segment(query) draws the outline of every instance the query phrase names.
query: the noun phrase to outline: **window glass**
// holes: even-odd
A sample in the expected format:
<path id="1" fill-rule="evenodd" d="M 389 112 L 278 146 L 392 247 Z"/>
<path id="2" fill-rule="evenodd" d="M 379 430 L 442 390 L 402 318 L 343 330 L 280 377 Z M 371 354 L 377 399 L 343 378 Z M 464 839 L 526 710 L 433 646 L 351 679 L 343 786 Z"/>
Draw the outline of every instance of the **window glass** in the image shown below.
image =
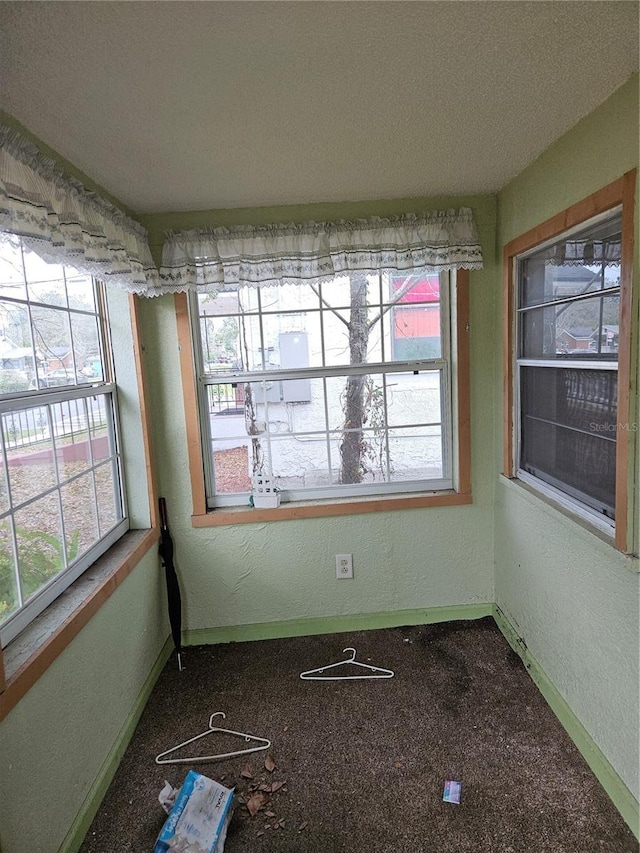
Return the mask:
<path id="1" fill-rule="evenodd" d="M 615 466 L 617 399 L 617 373 L 613 371 L 583 370 L 564 368 L 545 369 L 538 367 L 527 367 L 522 370 L 521 380 L 522 454 L 521 464 L 524 470 L 567 489 L 610 518 L 614 518 L 615 498 Z"/>
<path id="2" fill-rule="evenodd" d="M 619 295 L 604 297 L 598 296 L 550 306 L 533 308 L 522 313 L 522 355 L 528 358 L 578 359 L 601 359 L 616 360 L 618 353 L 619 325 Z"/>
<path id="3" fill-rule="evenodd" d="M 518 355 L 519 443 L 518 458 L 520 470 L 561 491 L 582 506 L 613 521 L 615 514 L 616 444 L 618 400 L 617 362 L 620 342 L 621 213 L 615 211 L 518 259 Z"/>
<path id="4" fill-rule="evenodd" d="M 621 213 L 616 213 L 601 222 L 582 228 L 570 235 L 531 253 L 519 260 L 519 307 L 525 308 L 544 303 L 572 299 L 603 290 L 620 288 Z"/>
<path id="5" fill-rule="evenodd" d="M 4 645 L 57 596 L 126 529 L 116 432 L 116 405 L 114 387 L 106 371 L 104 329 L 93 279 L 70 268 L 47 264 L 15 243 L 1 242 L 0 249 L 0 636 Z"/>
<path id="6" fill-rule="evenodd" d="M 315 284 L 244 288 L 234 293 L 200 294 L 192 300 L 194 336 L 200 361 L 201 421 L 207 447 L 209 506 L 247 503 L 253 473 L 273 477 L 284 501 L 331 495 L 377 494 L 396 489 L 451 488 L 450 452 L 451 432 L 450 399 L 448 277 L 417 271 L 408 274 L 340 276 Z"/>

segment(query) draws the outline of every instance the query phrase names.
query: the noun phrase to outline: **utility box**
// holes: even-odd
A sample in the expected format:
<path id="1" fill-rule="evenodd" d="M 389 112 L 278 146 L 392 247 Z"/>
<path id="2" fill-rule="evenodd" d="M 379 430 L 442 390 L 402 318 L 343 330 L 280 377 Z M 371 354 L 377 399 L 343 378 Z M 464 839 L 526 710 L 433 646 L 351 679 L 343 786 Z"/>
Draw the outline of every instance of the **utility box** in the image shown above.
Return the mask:
<path id="1" fill-rule="evenodd" d="M 254 402 L 258 404 L 264 404 L 265 402 L 274 403 L 278 403 L 282 402 L 281 391 L 282 382 L 271 380 L 263 382 L 252 382 L 251 386 Z"/>
<path id="2" fill-rule="evenodd" d="M 309 366 L 308 336 L 306 332 L 287 332 L 279 334 L 280 367 L 284 370 Z M 295 379 L 282 381 L 282 398 L 285 403 L 306 402 L 311 402 L 311 383 L 309 379 Z"/>

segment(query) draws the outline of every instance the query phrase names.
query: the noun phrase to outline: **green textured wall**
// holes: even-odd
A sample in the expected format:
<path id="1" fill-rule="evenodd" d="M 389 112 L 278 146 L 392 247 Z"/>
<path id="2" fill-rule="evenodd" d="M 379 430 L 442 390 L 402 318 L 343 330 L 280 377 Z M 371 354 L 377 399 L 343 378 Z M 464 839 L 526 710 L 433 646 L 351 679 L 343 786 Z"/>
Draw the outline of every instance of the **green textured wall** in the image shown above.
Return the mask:
<path id="1" fill-rule="evenodd" d="M 0 802 L 0 837 L 4 853 L 54 853 L 59 850 L 120 735 L 127 724 L 167 637 L 167 627 L 163 604 L 162 579 L 156 552 L 152 549 L 75 639 L 47 670 L 0 725 L 0 776 L 2 783 Z"/>
<path id="2" fill-rule="evenodd" d="M 639 660 L 639 580 L 637 559 L 623 556 L 593 534 L 514 483 L 498 477 L 495 494 L 495 580 L 496 600 L 545 672 L 633 794 L 638 800 Z M 602 105 L 573 128 L 498 194 L 498 247 L 584 197 L 638 166 L 638 75 L 634 76 Z M 501 423 L 502 364 L 500 350 L 496 350 L 494 393 L 497 425 Z M 638 275 L 636 246 L 634 328 L 638 342 Z M 501 434 L 496 430 L 495 468 L 500 471 L 502 455 Z M 633 398 L 632 419 L 640 424 L 637 395 Z M 638 506 L 638 463 L 634 461 L 636 510 Z M 499 335 L 501 315 L 497 308 L 494 334 Z M 636 202 L 636 236 L 638 224 L 638 206 Z M 637 348 L 635 372 L 637 389 Z"/>

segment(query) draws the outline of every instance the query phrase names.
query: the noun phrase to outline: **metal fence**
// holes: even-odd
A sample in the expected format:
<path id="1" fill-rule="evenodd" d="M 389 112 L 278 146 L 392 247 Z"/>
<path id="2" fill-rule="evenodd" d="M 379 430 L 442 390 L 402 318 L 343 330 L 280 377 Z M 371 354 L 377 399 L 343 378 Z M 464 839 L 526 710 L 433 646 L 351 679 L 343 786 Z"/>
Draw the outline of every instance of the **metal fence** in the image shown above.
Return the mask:
<path id="1" fill-rule="evenodd" d="M 76 440 L 87 440 L 82 434 L 90 430 L 94 431 L 107 424 L 107 414 L 103 395 L 96 396 L 97 405 L 90 407 L 86 406 L 84 398 L 68 400 L 62 403 L 44 404 L 40 406 L 6 413 L 2 417 L 2 428 L 4 436 L 6 451 L 24 448 L 34 448 L 41 444 L 50 442 L 52 438 L 70 438 L 72 443 Z"/>

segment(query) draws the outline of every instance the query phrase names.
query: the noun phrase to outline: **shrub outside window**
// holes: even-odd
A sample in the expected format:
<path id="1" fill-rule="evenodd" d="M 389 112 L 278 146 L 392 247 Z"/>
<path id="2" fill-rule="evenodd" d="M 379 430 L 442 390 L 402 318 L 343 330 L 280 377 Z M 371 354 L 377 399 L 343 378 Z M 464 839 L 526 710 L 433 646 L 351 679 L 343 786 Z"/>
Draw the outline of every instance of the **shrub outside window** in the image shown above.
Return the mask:
<path id="1" fill-rule="evenodd" d="M 283 501 L 403 493 L 452 488 L 450 274 L 413 270 L 405 273 L 350 274 L 312 283 L 274 285 L 192 294 L 190 304 L 198 385 L 208 507 L 247 505 L 253 474 L 267 475 L 274 481 Z"/>
<path id="2" fill-rule="evenodd" d="M 91 277 L 67 267 L 46 263 L 15 240 L 0 242 L 0 638 L 4 646 L 126 531 L 128 524 L 125 512 L 117 438 L 116 402 L 107 333 L 106 310 L 101 288 Z"/>

